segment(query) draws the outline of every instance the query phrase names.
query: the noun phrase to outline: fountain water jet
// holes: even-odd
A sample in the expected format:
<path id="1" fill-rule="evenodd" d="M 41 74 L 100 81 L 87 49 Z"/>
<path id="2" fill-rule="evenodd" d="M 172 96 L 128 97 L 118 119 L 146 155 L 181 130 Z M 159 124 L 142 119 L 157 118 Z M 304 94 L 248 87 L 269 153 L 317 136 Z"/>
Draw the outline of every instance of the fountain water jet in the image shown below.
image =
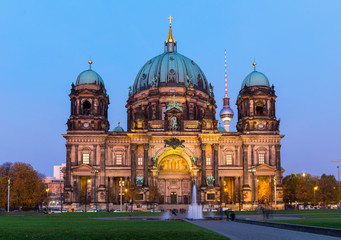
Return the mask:
<path id="1" fill-rule="evenodd" d="M 188 209 L 188 213 L 187 218 L 190 219 L 203 219 L 202 206 L 198 204 L 197 203 L 197 194 L 196 185 L 193 185 L 192 198 L 191 204 Z"/>

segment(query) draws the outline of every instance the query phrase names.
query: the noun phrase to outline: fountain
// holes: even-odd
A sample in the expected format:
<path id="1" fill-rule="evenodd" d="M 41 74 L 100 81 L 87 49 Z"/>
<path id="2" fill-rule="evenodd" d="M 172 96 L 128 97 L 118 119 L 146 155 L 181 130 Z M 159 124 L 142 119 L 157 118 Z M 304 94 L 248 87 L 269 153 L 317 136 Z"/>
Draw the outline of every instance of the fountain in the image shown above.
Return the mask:
<path id="1" fill-rule="evenodd" d="M 166 211 L 161 218 L 163 219 L 161 220 L 169 220 L 170 219 L 170 215 L 169 211 Z"/>
<path id="2" fill-rule="evenodd" d="M 202 206 L 197 204 L 197 194 L 196 187 L 197 186 L 193 185 L 192 198 L 191 204 L 188 209 L 188 213 L 187 218 L 190 219 L 194 220 L 195 219 L 203 219 Z"/>

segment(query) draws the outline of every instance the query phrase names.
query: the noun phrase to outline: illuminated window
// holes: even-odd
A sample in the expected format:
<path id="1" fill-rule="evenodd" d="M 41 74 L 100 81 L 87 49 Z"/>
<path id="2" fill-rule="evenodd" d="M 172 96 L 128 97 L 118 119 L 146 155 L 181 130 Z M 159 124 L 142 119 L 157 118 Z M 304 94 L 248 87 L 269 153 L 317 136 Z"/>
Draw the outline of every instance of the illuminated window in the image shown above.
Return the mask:
<path id="1" fill-rule="evenodd" d="M 226 165 L 232 165 L 232 155 L 231 154 L 227 154 L 225 158 L 226 162 Z"/>
<path id="2" fill-rule="evenodd" d="M 122 155 L 116 155 L 116 165 L 122 165 Z"/>
<path id="3" fill-rule="evenodd" d="M 91 154 L 87 153 L 83 153 L 82 158 L 83 165 L 84 164 L 89 164 L 89 155 Z"/>
<path id="4" fill-rule="evenodd" d="M 143 162 L 142 158 L 139 157 L 138 160 L 138 165 L 143 165 Z"/>
<path id="5" fill-rule="evenodd" d="M 211 158 L 206 158 L 206 165 L 211 165 Z"/>
<path id="6" fill-rule="evenodd" d="M 260 164 L 264 164 L 265 156 L 265 154 L 263 153 L 259 153 L 258 156 L 258 163 Z"/>

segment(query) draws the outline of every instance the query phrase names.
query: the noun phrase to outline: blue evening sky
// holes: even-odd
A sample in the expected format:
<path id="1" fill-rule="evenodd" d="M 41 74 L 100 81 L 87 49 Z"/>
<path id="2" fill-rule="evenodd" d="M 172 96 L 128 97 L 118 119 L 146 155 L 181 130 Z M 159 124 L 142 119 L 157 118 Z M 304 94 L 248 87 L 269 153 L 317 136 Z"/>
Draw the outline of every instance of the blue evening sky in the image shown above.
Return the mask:
<path id="1" fill-rule="evenodd" d="M 340 1 L 295 0 L 279 1 L 231 1 L 84 1 L 22 1 L 2 0 L 0 11 L 0 91 L 1 113 L 0 164 L 7 161 L 21 161 L 30 163 L 40 172 L 48 176 L 53 174 L 53 166 L 65 162 L 65 142 L 61 134 L 66 133 L 66 124 L 70 109 L 69 96 L 71 84 L 80 72 L 88 68 L 87 60 L 91 56 L 94 63 L 92 68 L 103 77 L 110 98 L 109 119 L 112 130 L 119 122 L 126 130 L 126 112 L 125 105 L 128 94 L 128 86 L 132 85 L 139 70 L 147 60 L 163 52 L 163 45 L 168 33 L 168 16 L 173 16 L 173 36 L 178 42 L 178 52 L 192 59 L 199 65 L 215 88 L 215 94 L 219 113 L 224 92 L 224 48 L 228 56 L 228 88 L 233 110 L 237 112 L 235 104 L 242 80 L 253 69 L 251 65 L 254 57 L 258 63 L 257 70 L 266 74 L 277 93 L 277 115 L 281 120 L 280 132 L 286 135 L 282 142 L 282 165 L 287 174 L 305 171 L 315 175 L 336 173 L 336 163 L 330 163 L 331 159 L 341 159 L 340 128 L 341 110 L 340 92 L 341 88 L 341 32 Z M 235 132 L 236 116 L 230 127 Z"/>

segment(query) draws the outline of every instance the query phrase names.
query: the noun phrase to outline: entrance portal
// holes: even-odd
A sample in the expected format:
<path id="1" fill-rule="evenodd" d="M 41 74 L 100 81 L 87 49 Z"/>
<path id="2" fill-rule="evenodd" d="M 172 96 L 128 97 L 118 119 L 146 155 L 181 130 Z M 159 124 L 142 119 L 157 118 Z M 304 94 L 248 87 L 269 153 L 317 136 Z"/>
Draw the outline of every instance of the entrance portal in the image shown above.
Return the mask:
<path id="1" fill-rule="evenodd" d="M 171 204 L 177 204 L 177 193 L 175 192 L 171 192 Z"/>
<path id="2" fill-rule="evenodd" d="M 164 200 L 162 204 L 183 204 L 187 203 L 189 198 L 191 194 L 191 182 L 190 167 L 185 159 L 180 155 L 172 153 L 172 149 L 169 154 L 160 159 L 158 166 L 159 171 L 158 178 L 158 189 L 160 194 Z"/>

